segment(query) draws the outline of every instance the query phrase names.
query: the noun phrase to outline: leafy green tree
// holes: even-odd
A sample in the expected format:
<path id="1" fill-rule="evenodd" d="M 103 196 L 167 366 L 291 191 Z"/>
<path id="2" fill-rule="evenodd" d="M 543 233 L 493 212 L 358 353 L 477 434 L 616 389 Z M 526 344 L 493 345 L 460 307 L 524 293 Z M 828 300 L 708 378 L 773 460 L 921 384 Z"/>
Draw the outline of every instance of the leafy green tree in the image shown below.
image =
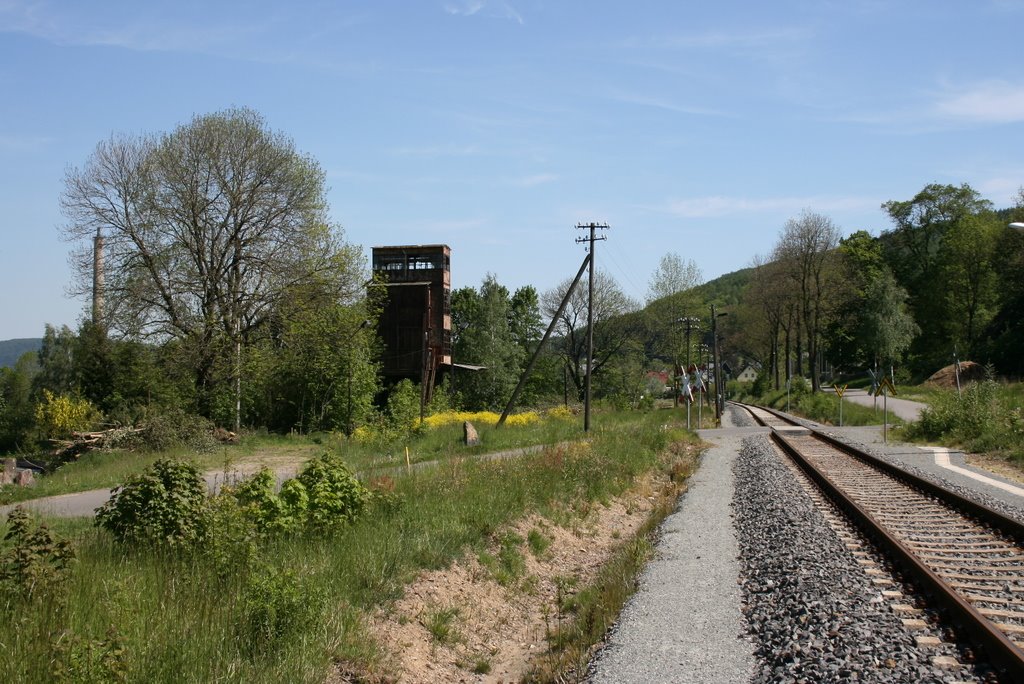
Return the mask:
<path id="1" fill-rule="evenodd" d="M 968 230 L 965 223 L 992 210 L 991 204 L 966 183 L 961 186 L 930 184 L 910 200 L 885 202 L 882 206 L 896 226 L 881 236 L 885 257 L 897 280 L 910 294 L 910 307 L 921 331 L 910 347 L 910 360 L 915 371 L 920 374 L 926 374 L 947 363 L 955 343 L 951 319 L 955 314 L 950 308 L 950 298 L 935 295 L 937 289 L 947 287 L 944 270 L 951 265 L 949 255 L 962 251 L 945 245 L 953 231 Z"/>
<path id="2" fill-rule="evenodd" d="M 840 231 L 829 218 L 806 210 L 799 218 L 788 220 L 774 252 L 775 260 L 781 263 L 798 296 L 800 322 L 807 344 L 812 392 L 820 389 L 817 363 L 821 335 L 836 307 L 836 294 L 840 289 L 836 265 L 835 250 L 839 242 Z M 799 375 L 802 359 L 798 338 L 797 368 Z"/>
<path id="3" fill-rule="evenodd" d="M 462 363 L 484 366 L 483 370 L 465 374 L 458 380 L 458 389 L 463 407 L 473 410 L 484 409 L 497 410 L 503 408 L 518 382 L 532 334 L 531 327 L 535 325 L 528 305 L 529 293 L 520 293 L 519 312 L 515 310 L 507 288 L 499 284 L 494 274 L 487 274 L 478 292 L 472 287 L 461 288 L 452 293 L 452 309 L 453 325 L 457 332 L 453 346 L 454 356 Z"/>
<path id="4" fill-rule="evenodd" d="M 0 426 L 0 450 L 9 451 L 16 449 L 26 443 L 34 427 L 34 405 L 32 389 L 34 378 L 38 371 L 37 352 L 27 352 L 20 357 L 13 368 L 0 367 Z"/>
<path id="5" fill-rule="evenodd" d="M 238 349 L 266 325 L 289 290 L 296 285 L 313 281 L 332 290 L 335 301 L 348 302 L 362 292 L 362 273 L 352 265 L 356 251 L 343 242 L 341 230 L 328 222 L 323 171 L 313 159 L 298 152 L 289 138 L 269 130 L 261 116 L 249 109 L 233 109 L 197 117 L 171 132 L 157 136 L 115 136 L 99 144 L 83 168 L 69 169 L 60 203 L 68 221 L 63 230 L 65 239 L 75 244 L 74 261 L 79 292 L 87 294 L 92 282 L 92 238 L 101 232 L 105 248 L 104 326 L 126 337 L 177 341 L 181 364 L 191 367 L 198 409 L 209 415 L 217 392 L 237 381 Z"/>
<path id="6" fill-rule="evenodd" d="M 41 348 L 38 356 L 39 372 L 34 379 L 34 393 L 38 398 L 45 389 L 55 394 L 64 394 L 76 391 L 78 386 L 75 378 L 74 350 L 76 339 L 75 333 L 65 325 L 59 328 L 46 324 Z"/>
<path id="7" fill-rule="evenodd" d="M 1021 352 L 1024 347 L 1024 233 L 1008 227 L 1011 222 L 1024 222 L 1024 187 L 1021 187 L 1015 199 L 1015 205 L 1011 208 L 997 213 L 1002 231 L 998 238 L 999 248 L 995 251 L 994 260 L 999 286 L 999 308 L 983 332 L 984 342 L 981 356 L 993 364 L 1000 373 L 1024 377 L 1024 356 Z"/>
<path id="8" fill-rule="evenodd" d="M 337 305 L 320 307 L 303 306 L 297 302 L 295 311 L 289 316 L 281 342 L 275 394 L 291 409 L 284 412 L 284 406 L 277 407 L 274 415 L 264 417 L 278 428 L 296 428 L 301 431 L 345 430 L 362 423 L 372 408 L 372 399 L 378 387 L 377 376 L 378 365 L 373 361 L 373 342 L 372 327 L 362 308 Z"/>
<path id="9" fill-rule="evenodd" d="M 860 333 L 866 348 L 872 352 L 876 366 L 887 362 L 891 363 L 901 358 L 919 330 L 907 306 L 908 294 L 896 281 L 894 277 L 888 270 L 884 270 L 867 284 L 861 304 L 863 313 L 861 321 Z"/>
<path id="10" fill-rule="evenodd" d="M 595 273 L 593 313 L 594 329 L 594 356 L 591 371 L 595 376 L 632 340 L 636 340 L 643 330 L 641 317 L 624 315 L 639 310 L 639 305 L 625 294 L 611 275 L 599 268 Z M 569 298 L 568 303 L 556 323 L 556 330 L 561 336 L 555 348 L 562 357 L 568 377 L 578 399 L 583 397 L 587 370 L 587 351 L 588 287 L 581 282 Z M 572 283 L 572 279 L 567 279 L 543 295 L 542 304 L 546 315 L 553 318 Z"/>
<path id="11" fill-rule="evenodd" d="M 647 304 L 693 289 L 702 283 L 703 277 L 699 266 L 691 259 L 684 262 L 676 252 L 669 252 L 664 255 L 660 261 L 658 267 L 652 275 L 648 285 Z"/>
<path id="12" fill-rule="evenodd" d="M 991 211 L 966 217 L 949 227 L 943 241 L 938 268 L 943 285 L 946 329 L 955 346 L 973 358 L 979 351 L 982 333 L 997 313 L 1000 302 L 1000 286 L 999 275 L 994 266 L 999 248 L 1006 229 Z"/>

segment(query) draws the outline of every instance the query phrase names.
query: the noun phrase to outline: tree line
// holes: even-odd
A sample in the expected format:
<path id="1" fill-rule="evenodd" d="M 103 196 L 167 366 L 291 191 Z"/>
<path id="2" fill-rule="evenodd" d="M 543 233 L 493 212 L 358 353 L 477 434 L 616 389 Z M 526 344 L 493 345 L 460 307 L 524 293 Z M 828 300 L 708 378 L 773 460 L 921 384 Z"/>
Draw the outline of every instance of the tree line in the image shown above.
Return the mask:
<path id="1" fill-rule="evenodd" d="M 13 368 L 0 369 L 0 448 L 11 451 L 73 426 L 52 416 L 87 416 L 90 421 L 133 425 L 170 408 L 224 426 L 238 425 L 280 432 L 310 432 L 382 425 L 411 412 L 412 388 L 382 386 L 379 370 L 382 347 L 374 332 L 386 287 L 375 287 L 360 250 L 329 217 L 324 174 L 318 163 L 249 109 L 233 109 L 199 116 L 163 135 L 114 135 L 100 143 L 82 166 L 68 169 L 60 202 L 66 221 L 60 231 L 71 246 L 75 293 L 91 294 L 95 250 L 102 251 L 102 291 L 77 329 L 46 327 L 41 352 L 24 355 Z M 997 210 L 969 186 L 928 185 L 912 199 L 883 204 L 893 226 L 875 238 L 862 229 L 844 238 L 830 218 L 808 211 L 786 223 L 771 254 L 759 258 L 742 277 L 723 277 L 717 289 L 702 285 L 699 265 L 667 252 L 650 279 L 646 303 L 631 300 L 607 271 L 596 270 L 594 303 L 594 358 L 587 364 L 587 288 L 576 289 L 557 318 L 549 348 L 541 355 L 521 401 L 526 405 L 578 402 L 590 372 L 595 395 L 622 406 L 648 405 L 666 389 L 661 371 L 672 377 L 682 365 L 707 363 L 711 302 L 729 314 L 721 323 L 727 360 L 758 362 L 765 380 L 778 386 L 789 375 L 807 376 L 818 389 L 825 364 L 848 371 L 894 364 L 916 379 L 949 362 L 953 354 L 993 364 L 1003 373 L 1022 374 L 1024 363 L 1017 352 L 1024 340 L 1024 238 L 1007 224 L 1024 218 L 1024 189 L 1012 209 Z M 478 287 L 464 287 L 451 293 L 453 356 L 457 364 L 482 368 L 445 376 L 439 404 L 471 410 L 501 410 L 572 283 L 569 278 L 543 293 L 528 285 L 511 292 L 490 273 Z"/>
<path id="2" fill-rule="evenodd" d="M 929 184 L 909 200 L 891 200 L 882 205 L 892 224 L 877 237 L 861 229 L 844 238 L 829 218 L 809 211 L 786 223 L 770 256 L 756 258 L 750 282 L 738 310 L 736 345 L 763 365 L 766 379 L 778 387 L 782 379 L 795 375 L 809 378 L 816 390 L 825 366 L 847 373 L 863 373 L 868 367 L 895 371 L 899 380 L 920 381 L 957 359 L 991 364 L 1000 374 L 1019 377 L 1024 371 L 1024 361 L 1020 353 L 1024 332 L 1020 322 L 1024 308 L 1024 236 L 1008 224 L 1024 219 L 1024 187 L 1019 191 L 1013 208 L 998 210 L 969 185 Z"/>

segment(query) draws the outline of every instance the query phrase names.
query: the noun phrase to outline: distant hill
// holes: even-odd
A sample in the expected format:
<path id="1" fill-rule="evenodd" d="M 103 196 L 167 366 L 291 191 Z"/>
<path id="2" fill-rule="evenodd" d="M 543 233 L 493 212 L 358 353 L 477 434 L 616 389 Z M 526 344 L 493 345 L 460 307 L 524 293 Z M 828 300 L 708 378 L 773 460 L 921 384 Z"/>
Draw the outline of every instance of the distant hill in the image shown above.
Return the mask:
<path id="1" fill-rule="evenodd" d="M 698 286 L 695 290 L 700 298 L 709 303 L 713 302 L 720 306 L 733 306 L 740 303 L 743 293 L 747 286 L 755 268 L 745 268 L 740 270 L 722 275 L 718 278 Z"/>
<path id="2" fill-rule="evenodd" d="M 42 342 L 42 338 L 23 338 L 19 339 L 15 339 L 0 341 L 0 367 L 13 367 L 19 358 L 25 353 L 31 351 L 37 351 L 41 348 Z"/>

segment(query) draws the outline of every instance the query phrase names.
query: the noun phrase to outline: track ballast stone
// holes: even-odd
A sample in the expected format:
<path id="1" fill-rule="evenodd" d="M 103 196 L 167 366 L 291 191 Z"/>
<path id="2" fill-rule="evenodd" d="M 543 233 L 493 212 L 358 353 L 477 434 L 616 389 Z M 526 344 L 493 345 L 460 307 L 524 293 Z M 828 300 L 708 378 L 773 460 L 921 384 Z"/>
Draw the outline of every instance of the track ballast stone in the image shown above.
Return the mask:
<path id="1" fill-rule="evenodd" d="M 735 464 L 736 486 L 733 504 L 739 540 L 744 610 L 758 661 L 751 681 L 756 683 L 837 682 L 927 682 L 942 683 L 982 681 L 968 666 L 948 671 L 932 665 L 932 657 L 943 651 L 921 649 L 885 601 L 879 601 L 880 590 L 872 584 L 765 437 L 746 438 Z"/>

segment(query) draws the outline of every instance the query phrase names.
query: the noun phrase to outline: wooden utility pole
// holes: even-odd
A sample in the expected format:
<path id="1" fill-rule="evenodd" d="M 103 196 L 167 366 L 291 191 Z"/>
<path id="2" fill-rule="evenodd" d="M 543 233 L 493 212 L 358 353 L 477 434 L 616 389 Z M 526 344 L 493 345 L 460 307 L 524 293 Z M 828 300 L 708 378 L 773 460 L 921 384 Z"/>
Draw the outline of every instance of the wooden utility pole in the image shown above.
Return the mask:
<path id="1" fill-rule="evenodd" d="M 608 239 L 604 236 L 596 237 L 595 233 L 598 228 L 605 230 L 609 228 L 608 224 L 599 224 L 592 222 L 588 224 L 577 224 L 577 229 L 589 229 L 589 237 L 577 238 L 576 243 L 589 242 L 588 250 L 589 254 L 588 321 L 587 347 L 585 373 L 584 432 L 590 431 L 591 386 L 591 378 L 593 362 L 593 331 L 594 279 L 595 241 Z"/>

